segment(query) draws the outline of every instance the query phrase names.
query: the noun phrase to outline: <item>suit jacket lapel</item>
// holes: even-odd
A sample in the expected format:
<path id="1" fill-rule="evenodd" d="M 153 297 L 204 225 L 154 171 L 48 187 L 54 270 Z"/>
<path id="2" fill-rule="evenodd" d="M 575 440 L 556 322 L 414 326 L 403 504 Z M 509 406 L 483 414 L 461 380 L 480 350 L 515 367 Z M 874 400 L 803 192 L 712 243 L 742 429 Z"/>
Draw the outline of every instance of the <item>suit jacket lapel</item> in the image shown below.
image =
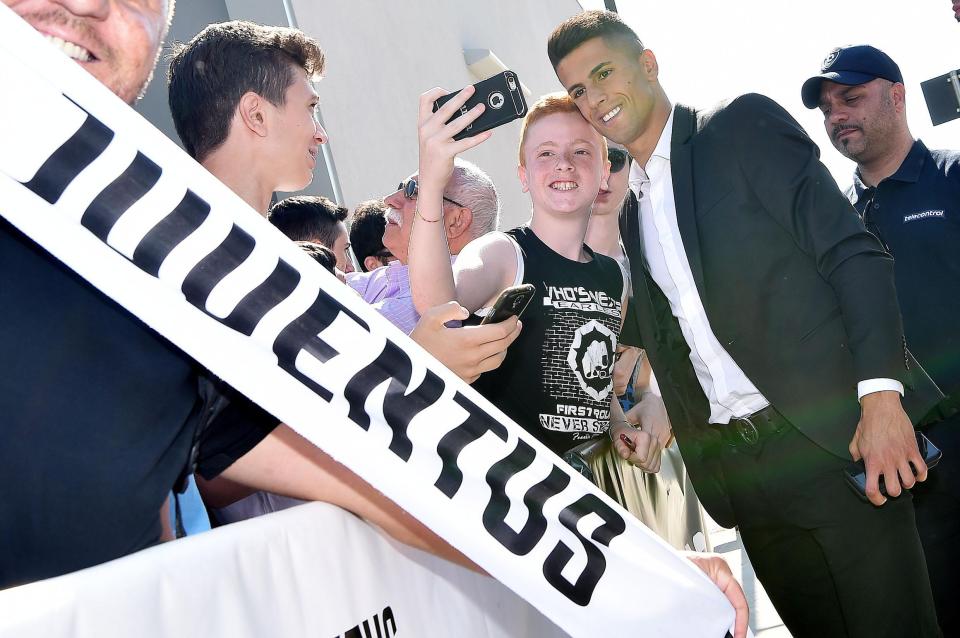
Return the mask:
<path id="1" fill-rule="evenodd" d="M 702 263 L 699 238 L 696 222 L 692 168 L 692 143 L 697 124 L 696 113 L 689 107 L 678 104 L 675 108 L 671 147 L 671 169 L 677 218 L 679 228 L 690 267 L 701 299 L 705 300 Z"/>

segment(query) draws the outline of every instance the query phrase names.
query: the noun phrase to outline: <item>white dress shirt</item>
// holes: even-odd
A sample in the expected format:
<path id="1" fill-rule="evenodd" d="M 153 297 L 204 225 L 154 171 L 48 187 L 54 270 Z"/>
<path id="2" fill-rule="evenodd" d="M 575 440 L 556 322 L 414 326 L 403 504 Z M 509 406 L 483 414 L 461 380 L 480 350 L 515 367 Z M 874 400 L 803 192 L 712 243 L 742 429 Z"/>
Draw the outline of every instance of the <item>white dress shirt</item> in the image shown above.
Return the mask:
<path id="1" fill-rule="evenodd" d="M 672 111 L 653 153 L 646 165 L 641 167 L 637 161 L 632 163 L 629 179 L 630 188 L 639 199 L 639 208 L 642 250 L 651 276 L 667 298 L 673 314 L 677 319 L 690 350 L 690 358 L 698 380 L 710 403 L 710 423 L 728 423 L 731 418 L 749 416 L 770 404 L 721 345 L 713 332 L 697 289 L 687 257 L 678 225 L 670 161 L 673 120 Z M 880 390 L 897 390 L 902 394 L 904 389 L 899 382 L 891 379 L 873 379 L 858 383 L 858 399 L 866 394 Z"/>

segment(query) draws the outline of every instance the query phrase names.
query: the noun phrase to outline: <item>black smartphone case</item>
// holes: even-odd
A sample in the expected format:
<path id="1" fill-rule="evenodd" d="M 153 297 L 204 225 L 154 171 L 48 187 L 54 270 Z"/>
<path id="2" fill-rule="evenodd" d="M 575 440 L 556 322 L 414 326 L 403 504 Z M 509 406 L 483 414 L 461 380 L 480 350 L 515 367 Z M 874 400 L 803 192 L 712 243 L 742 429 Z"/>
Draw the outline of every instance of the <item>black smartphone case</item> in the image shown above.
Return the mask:
<path id="1" fill-rule="evenodd" d="M 478 134 L 522 117 L 528 112 L 519 78 L 511 71 L 505 71 L 475 84 L 476 91 L 452 118 L 446 123 L 449 123 L 478 104 L 483 103 L 487 106 L 482 114 L 464 130 L 453 137 L 458 140 Z M 434 102 L 433 111 L 435 112 L 460 91 L 440 97 Z"/>
<path id="2" fill-rule="evenodd" d="M 514 315 L 520 316 L 533 298 L 536 290 L 532 284 L 521 284 L 517 286 L 509 288 L 502 292 L 494 304 L 489 314 L 482 320 L 481 324 L 499 323 Z"/>

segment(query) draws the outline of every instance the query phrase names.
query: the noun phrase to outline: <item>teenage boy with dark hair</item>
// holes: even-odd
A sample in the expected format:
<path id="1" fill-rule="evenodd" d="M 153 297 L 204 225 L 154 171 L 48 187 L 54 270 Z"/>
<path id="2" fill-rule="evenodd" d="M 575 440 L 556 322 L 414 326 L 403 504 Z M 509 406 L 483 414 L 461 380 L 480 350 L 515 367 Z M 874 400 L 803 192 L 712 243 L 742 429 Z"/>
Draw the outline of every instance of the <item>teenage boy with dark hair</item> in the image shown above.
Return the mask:
<path id="1" fill-rule="evenodd" d="M 938 390 L 920 376 L 904 345 L 889 254 L 865 228 L 818 158 L 818 149 L 784 109 L 761 95 L 744 95 L 705 113 L 671 103 L 659 82 L 658 60 L 614 12 L 588 11 L 566 20 L 551 34 L 547 51 L 561 83 L 595 130 L 628 148 L 634 160 L 630 178 L 640 209 L 622 219 L 622 237 L 633 272 L 634 306 L 623 330 L 626 342 L 646 348 L 697 494 L 717 522 L 738 528 L 755 569 L 788 628 L 797 636 L 936 636 L 939 632 L 909 496 L 888 501 L 877 490 L 878 476 L 883 475 L 892 498 L 927 477 L 901 397 L 905 385 L 918 418 L 936 398 Z M 852 458 L 865 460 L 870 504 L 862 501 L 847 487 L 842 474 Z"/>
<path id="2" fill-rule="evenodd" d="M 311 83 L 322 75 L 325 65 L 324 53 L 316 41 L 297 29 L 256 25 L 248 22 L 236 21 L 209 25 L 188 43 L 175 46 L 168 71 L 170 108 L 175 126 L 187 152 L 261 214 L 266 214 L 275 191 L 300 191 L 312 181 L 320 144 L 325 143 L 328 137 L 316 117 L 318 97 Z"/>
<path id="3" fill-rule="evenodd" d="M 386 214 L 388 207 L 382 199 L 364 201 L 355 207 L 350 219 L 349 238 L 353 254 L 361 271 L 368 272 L 386 265 L 395 258 L 390 251 L 383 245 L 383 237 L 386 225 Z"/>
<path id="4" fill-rule="evenodd" d="M 355 271 L 349 253 L 350 246 L 345 221 L 349 212 L 347 208 L 338 205 L 327 197 L 321 196 L 297 196 L 285 198 L 276 203 L 268 212 L 268 220 L 292 240 L 319 243 L 332 251 L 336 257 L 336 266 L 343 274 Z"/>

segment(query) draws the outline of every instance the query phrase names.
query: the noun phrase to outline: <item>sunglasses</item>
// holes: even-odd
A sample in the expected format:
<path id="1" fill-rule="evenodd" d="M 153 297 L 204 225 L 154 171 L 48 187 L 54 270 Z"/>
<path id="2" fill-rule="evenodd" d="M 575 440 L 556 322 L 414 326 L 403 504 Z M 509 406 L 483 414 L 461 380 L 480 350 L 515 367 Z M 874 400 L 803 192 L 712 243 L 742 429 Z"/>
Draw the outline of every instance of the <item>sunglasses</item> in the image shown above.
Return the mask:
<path id="1" fill-rule="evenodd" d="M 610 168 L 611 174 L 620 172 L 630 161 L 630 156 L 626 151 L 616 148 L 608 148 L 608 158 L 611 163 L 611 167 Z"/>
<path id="2" fill-rule="evenodd" d="M 418 193 L 418 185 L 415 178 L 410 178 L 410 179 L 403 181 L 398 185 L 397 190 L 402 192 L 407 199 L 413 199 L 417 197 Z M 462 208 L 467 208 L 458 202 L 443 195 L 443 200 Z"/>

